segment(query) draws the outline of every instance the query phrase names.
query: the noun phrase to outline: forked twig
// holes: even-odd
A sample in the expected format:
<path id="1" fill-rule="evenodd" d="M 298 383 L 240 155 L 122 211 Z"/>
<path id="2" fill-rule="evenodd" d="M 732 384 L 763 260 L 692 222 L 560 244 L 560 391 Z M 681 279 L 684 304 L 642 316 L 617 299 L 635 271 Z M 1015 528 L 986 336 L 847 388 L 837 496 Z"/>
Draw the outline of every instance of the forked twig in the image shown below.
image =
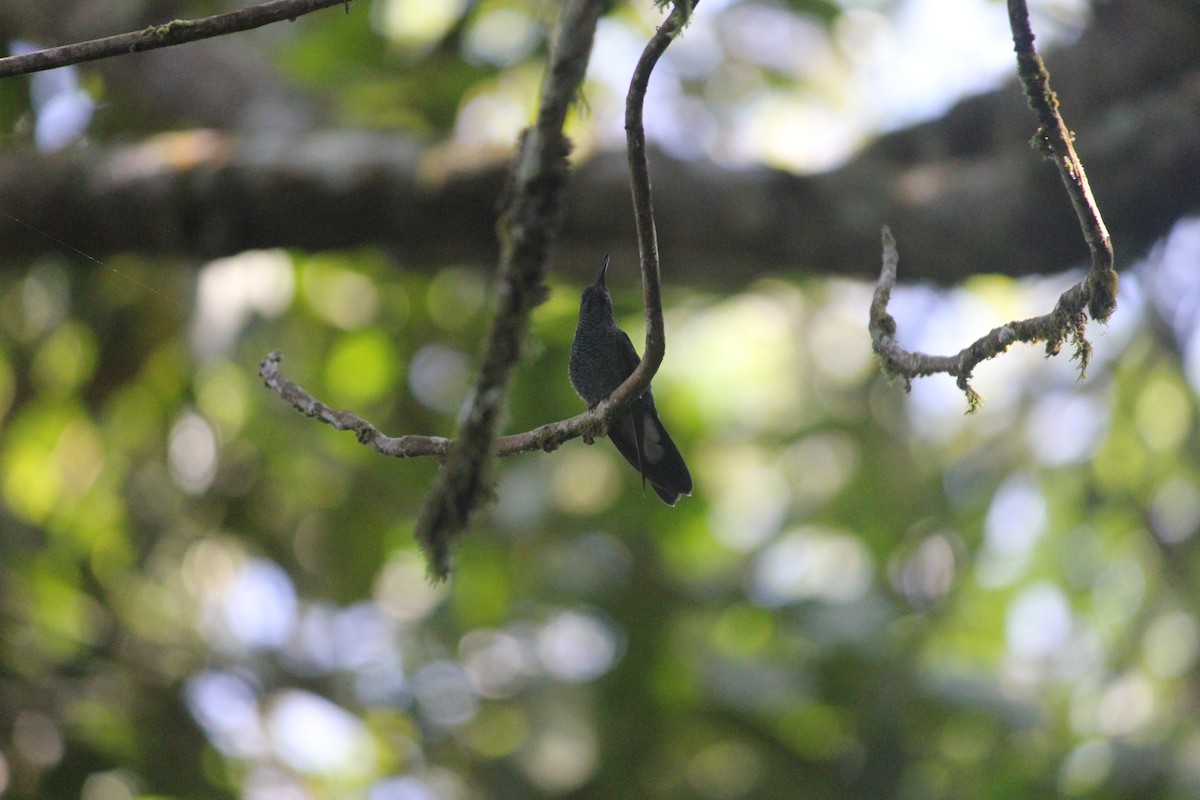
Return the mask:
<path id="1" fill-rule="evenodd" d="M 896 278 L 898 259 L 895 240 L 885 225 L 882 234 L 882 268 L 870 309 L 869 329 L 875 352 L 880 356 L 885 374 L 902 379 L 908 388 L 914 378 L 939 373 L 951 374 L 967 397 L 969 413 L 977 408 L 982 399 L 968 383 L 978 363 L 1003 353 L 1012 343 L 1045 341 L 1047 355 L 1058 354 L 1066 340 L 1074 345 L 1074 357 L 1080 360 L 1081 375 L 1085 375 L 1092 349 L 1084 334 L 1088 316 L 1104 323 L 1115 310 L 1118 282 L 1111 242 L 1074 146 L 1073 137 L 1060 116 L 1058 98 L 1049 86 L 1049 74 L 1035 49 L 1025 0 L 1007 0 L 1019 76 L 1029 103 L 1037 116 L 1040 127 L 1031 143 L 1055 164 L 1072 203 L 1091 254 L 1092 265 L 1086 277 L 1062 294 L 1050 314 L 1008 323 L 992 330 L 954 356 L 934 356 L 905 350 L 895 339 L 897 325 L 887 309 Z"/>

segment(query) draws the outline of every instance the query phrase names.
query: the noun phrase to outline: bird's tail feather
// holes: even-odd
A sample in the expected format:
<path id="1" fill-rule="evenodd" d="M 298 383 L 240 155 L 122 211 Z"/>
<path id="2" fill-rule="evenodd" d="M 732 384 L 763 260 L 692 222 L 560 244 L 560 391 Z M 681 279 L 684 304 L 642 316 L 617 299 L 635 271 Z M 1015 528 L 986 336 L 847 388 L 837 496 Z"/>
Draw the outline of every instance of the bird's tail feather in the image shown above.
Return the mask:
<path id="1" fill-rule="evenodd" d="M 682 456 L 656 414 L 652 402 L 647 403 L 644 399 L 636 402 L 628 409 L 613 419 L 609 429 L 609 437 L 627 461 L 641 472 L 644 480 L 649 482 L 661 499 L 669 505 L 674 505 L 680 495 L 690 495 L 692 491 L 692 478 Z M 635 426 L 635 419 L 641 423 Z"/>

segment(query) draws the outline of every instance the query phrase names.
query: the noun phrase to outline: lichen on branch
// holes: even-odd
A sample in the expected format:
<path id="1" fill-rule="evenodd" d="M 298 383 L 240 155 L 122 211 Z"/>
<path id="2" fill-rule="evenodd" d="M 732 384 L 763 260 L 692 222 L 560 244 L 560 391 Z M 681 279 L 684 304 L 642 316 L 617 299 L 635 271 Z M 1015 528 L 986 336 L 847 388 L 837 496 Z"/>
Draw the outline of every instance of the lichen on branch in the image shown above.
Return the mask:
<path id="1" fill-rule="evenodd" d="M 1003 353 L 1013 342 L 1046 342 L 1046 355 L 1057 355 L 1068 341 L 1073 347 L 1073 358 L 1080 362 L 1080 376 L 1084 377 L 1093 350 L 1084 333 L 1088 317 L 1104 323 L 1115 310 L 1118 285 L 1111 242 L 1070 134 L 1061 116 L 1058 97 L 1050 87 L 1048 70 L 1035 48 L 1025 0 L 1007 0 L 1019 76 L 1030 106 L 1038 118 L 1039 129 L 1031 142 L 1055 164 L 1077 216 L 1085 240 L 1091 252 L 1091 267 L 1086 277 L 1062 294 L 1051 313 L 999 326 L 953 356 L 936 356 L 905 350 L 896 341 L 897 326 L 887 309 L 897 272 L 899 258 L 895 240 L 886 225 L 882 233 L 883 262 L 869 314 L 869 331 L 885 375 L 902 380 L 908 389 L 915 378 L 940 373 L 952 374 L 966 396 L 968 413 L 977 409 L 982 399 L 969 384 L 974 368 L 981 362 Z"/>

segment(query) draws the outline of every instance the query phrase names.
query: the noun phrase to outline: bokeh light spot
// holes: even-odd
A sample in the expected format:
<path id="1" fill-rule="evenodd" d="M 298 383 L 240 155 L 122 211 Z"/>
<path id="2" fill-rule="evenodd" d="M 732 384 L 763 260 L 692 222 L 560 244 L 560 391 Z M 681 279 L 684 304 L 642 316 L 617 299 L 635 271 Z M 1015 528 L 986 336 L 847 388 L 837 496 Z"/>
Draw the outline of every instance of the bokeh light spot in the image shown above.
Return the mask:
<path id="1" fill-rule="evenodd" d="M 212 744 L 225 753 L 242 759 L 264 754 L 266 745 L 266 735 L 261 723 L 258 699 L 252 686 L 242 677 L 233 673 L 213 670 L 194 675 L 186 684 L 184 695 L 190 712 L 204 730 Z"/>
<path id="2" fill-rule="evenodd" d="M 394 620 L 388 616 L 373 602 L 361 601 L 333 613 L 331 620 L 331 634 L 335 665 L 342 669 L 358 672 L 398 667 L 399 649 Z"/>
<path id="3" fill-rule="evenodd" d="M 479 699 L 466 672 L 459 664 L 449 661 L 434 661 L 422 665 L 413 678 L 415 697 L 419 711 L 426 720 L 437 727 L 456 728 L 472 720 L 479 710 Z"/>
<path id="4" fill-rule="evenodd" d="M 43 768 L 52 767 L 61 761 L 65 752 L 65 744 L 62 733 L 54 720 L 45 714 L 32 711 L 22 711 L 16 715 L 12 725 L 12 742 L 15 749 L 26 761 Z"/>
<path id="5" fill-rule="evenodd" d="M 506 66 L 514 63 L 529 54 L 540 38 L 541 27 L 537 21 L 522 9 L 501 6 L 480 14 L 467 31 L 464 44 L 467 54 L 474 58 L 500 66 Z"/>
<path id="6" fill-rule="evenodd" d="M 486 298 L 486 288 L 482 275 L 476 270 L 453 268 L 439 271 L 430 282 L 427 292 L 427 305 L 431 321 L 441 329 L 451 331 L 459 330 L 468 325 L 483 308 Z"/>
<path id="7" fill-rule="evenodd" d="M 542 627 L 537 639 L 537 651 L 543 665 L 548 673 L 564 681 L 583 682 L 594 680 L 609 670 L 620 656 L 623 644 L 616 629 L 608 622 L 591 612 L 577 611 L 565 611 L 554 616 Z"/>
<path id="8" fill-rule="evenodd" d="M 282 250 L 250 251 L 211 262 L 200 270 L 197 289 L 196 314 L 191 331 L 193 345 L 197 354 L 206 359 L 229 352 L 242 329 L 256 312 L 267 317 L 278 316 L 292 301 L 295 282 L 291 258 Z"/>
<path id="9" fill-rule="evenodd" d="M 1047 583 L 1038 583 L 1025 589 L 1010 602 L 1007 615 L 1006 632 L 1008 647 L 1014 655 L 1027 658 L 1043 658 L 1053 655 L 1065 642 L 1070 632 L 1072 616 L 1066 597 L 1057 586 Z"/>
<path id="10" fill-rule="evenodd" d="M 1194 667 L 1200 654 L 1200 631 L 1193 615 L 1180 611 L 1172 611 L 1158 617 L 1150 624 L 1143 637 L 1144 658 L 1147 670 L 1156 677 L 1167 679 L 1182 676 Z"/>
<path id="11" fill-rule="evenodd" d="M 687 781 L 699 796 L 716 800 L 734 800 L 748 795 L 761 779 L 762 771 L 762 759 L 757 749 L 743 742 L 735 740 L 723 740 L 702 749 L 690 761 L 687 768 Z"/>
<path id="12" fill-rule="evenodd" d="M 324 381 L 331 395 L 340 403 L 353 406 L 378 400 L 395 387 L 396 376 L 400 368 L 399 358 L 392 343 L 381 331 L 364 331 L 358 333 L 348 334 L 338 339 L 329 351 L 325 367 Z"/>
<path id="13" fill-rule="evenodd" d="M 1077 745 L 1064 759 L 1059 772 L 1059 786 L 1063 793 L 1070 796 L 1078 796 L 1088 794 L 1096 790 L 1108 777 L 1112 769 L 1113 755 L 1111 744 L 1105 740 L 1090 740 Z"/>
<path id="14" fill-rule="evenodd" d="M 214 542 L 195 548 L 189 555 L 187 569 L 193 573 L 191 580 L 201 598 L 200 617 L 201 630 L 215 647 L 232 652 L 262 649 L 278 649 L 287 644 L 298 623 L 298 602 L 294 586 L 286 572 L 274 562 L 260 558 L 242 559 Z M 210 569 L 199 573 L 202 565 L 207 565 Z"/>
<path id="15" fill-rule="evenodd" d="M 711 473 L 710 485 L 714 487 L 714 497 L 710 507 L 710 525 L 713 536 L 730 549 L 743 552 L 753 550 L 778 533 L 784 521 L 792 497 L 791 488 L 778 468 L 773 464 L 765 463 L 765 454 L 757 447 L 723 447 L 718 450 L 711 464 L 706 462 L 706 472 Z"/>
<path id="16" fill-rule="evenodd" d="M 471 376 L 471 363 L 464 353 L 448 346 L 436 343 L 424 346 L 413 356 L 409 369 L 408 382 L 413 395 L 425 406 L 444 413 L 452 413 L 459 408 L 467 391 Z"/>
<path id="17" fill-rule="evenodd" d="M 815 526 L 806 526 L 786 534 L 761 551 L 755 560 L 751 580 L 750 593 L 754 601 L 766 607 L 773 607 L 810 599 L 836 603 L 849 603 L 862 597 L 872 586 L 874 566 L 870 552 L 856 537 Z"/>
<path id="18" fill-rule="evenodd" d="M 1180 475 L 1169 481 L 1154 495 L 1149 512 L 1154 533 L 1160 540 L 1168 544 L 1177 544 L 1194 535 L 1200 526 L 1200 490 L 1192 480 Z"/>
<path id="19" fill-rule="evenodd" d="M 369 774 L 374 770 L 377 755 L 375 745 L 362 721 L 339 706 L 321 697 L 302 690 L 290 689 L 279 693 L 271 700 L 267 720 L 267 728 L 274 752 L 284 763 L 302 772 L 323 774 L 330 773 Z"/>
<path id="20" fill-rule="evenodd" d="M 1107 405 L 1101 398 L 1093 397 L 1077 391 L 1057 391 L 1044 394 L 1029 413 L 1027 427 L 1027 441 L 1033 455 L 1040 463 L 1053 466 L 1084 461 L 1092 456 L 1101 443 L 1108 417 Z"/>
<path id="21" fill-rule="evenodd" d="M 94 773 L 88 776 L 83 783 L 80 794 L 81 800 L 133 800 L 136 796 L 136 787 L 130 777 L 119 771 L 111 771 Z"/>
<path id="22" fill-rule="evenodd" d="M 305 263 L 301 273 L 301 284 L 305 300 L 318 316 L 342 330 L 357 330 L 371 323 L 376 317 L 380 308 L 380 297 L 374 282 L 362 273 L 338 267 L 331 261 L 313 256 Z"/>
<path id="23" fill-rule="evenodd" d="M 42 344 L 36 352 L 30 370 L 30 375 L 35 385 L 42 391 L 52 395 L 65 395 L 75 390 L 90 380 L 95 370 L 97 361 L 97 345 L 95 336 L 90 329 L 78 322 L 68 321 L 60 325 Z"/>
<path id="24" fill-rule="evenodd" d="M 984 522 L 984 549 L 979 552 L 975 569 L 975 578 L 983 587 L 994 588 L 1011 584 L 1018 580 L 1028 567 L 1034 547 L 1041 537 L 1049 520 L 1049 513 L 1040 486 L 1029 473 L 1019 472 L 1008 477 L 994 493 Z"/>
<path id="25" fill-rule="evenodd" d="M 216 434 L 204 418 L 192 412 L 183 415 L 171 430 L 168 443 L 168 464 L 175 483 L 187 494 L 200 495 L 207 491 L 215 478 L 217 469 L 217 443 Z"/>
<path id="26" fill-rule="evenodd" d="M 503 705 L 488 705 L 483 708 L 478 716 L 460 735 L 467 745 L 484 758 L 491 759 L 503 758 L 511 755 L 521 748 L 528 738 L 529 722 L 526 714 L 522 708 Z"/>
<path id="27" fill-rule="evenodd" d="M 446 596 L 446 584 L 427 581 L 427 568 L 421 556 L 411 551 L 401 550 L 392 555 L 379 573 L 374 584 L 373 598 L 384 613 L 401 622 L 413 623 L 425 618 Z"/>
<path id="28" fill-rule="evenodd" d="M 1101 732 L 1110 736 L 1127 736 L 1140 730 L 1152 719 L 1155 708 L 1155 692 L 1150 682 L 1142 675 L 1130 672 L 1119 676 L 1108 685 L 1101 695 L 1097 710 L 1097 723 Z"/>
<path id="29" fill-rule="evenodd" d="M 912 551 L 904 555 L 898 566 L 893 572 L 893 584 L 915 608 L 927 608 L 941 602 L 949 592 L 956 576 L 957 560 L 954 543 L 947 535 L 935 534 L 924 538 Z"/>
<path id="30" fill-rule="evenodd" d="M 535 659 L 526 643 L 507 632 L 483 629 L 468 632 L 459 644 L 459 653 L 464 668 L 481 695 L 491 699 L 508 697 L 515 693 L 534 673 Z"/>
<path id="31" fill-rule="evenodd" d="M 818 506 L 834 497 L 853 477 L 859 465 L 859 446 L 852 437 L 842 432 L 829 431 L 806 436 L 785 450 L 781 459 L 781 466 L 787 476 L 790 490 L 796 501 L 807 506 Z"/>
<path id="32" fill-rule="evenodd" d="M 801 338 L 800 321 L 803 310 L 798 296 L 781 288 L 774 295 L 752 293 L 735 297 L 668 325 L 672 331 L 670 355 L 660 373 L 668 386 L 686 376 L 690 396 L 709 431 L 731 430 L 750 433 L 768 430 L 793 430 L 801 414 L 801 388 L 805 376 L 795 343 Z"/>
<path id="33" fill-rule="evenodd" d="M 233 438 L 245 422 L 250 401 L 248 394 L 249 388 L 245 370 L 234 362 L 223 360 L 213 360 L 199 370 L 196 379 L 196 403 L 206 419 L 212 420 L 220 426 L 225 439 Z"/>
<path id="34" fill-rule="evenodd" d="M 69 275 L 57 259 L 46 259 L 37 263 L 23 283 L 21 295 L 21 306 L 24 318 L 23 338 L 36 336 L 50 330 L 63 321 L 70 310 L 71 290 Z"/>
<path id="35" fill-rule="evenodd" d="M 598 513 L 611 506 L 616 500 L 621 489 L 621 477 L 618 471 L 618 462 L 623 465 L 623 459 L 599 451 L 598 447 L 611 446 L 602 441 L 591 447 L 576 447 L 564 448 L 556 454 L 551 483 L 554 505 L 566 512 L 581 515 Z M 625 477 L 632 476 L 633 480 L 640 480 L 633 469 L 629 468 Z"/>
<path id="36" fill-rule="evenodd" d="M 375 18 L 385 36 L 404 47 L 415 49 L 422 49 L 430 45 L 443 36 L 462 14 L 466 0 L 386 0 L 375 9 Z"/>
<path id="37" fill-rule="evenodd" d="M 517 756 L 519 765 L 533 784 L 544 793 L 553 795 L 564 794 L 583 785 L 595 772 L 598 761 L 598 746 L 595 733 L 590 722 L 575 703 L 568 707 L 560 704 L 544 710 L 539 720 L 540 724 Z"/>
<path id="38" fill-rule="evenodd" d="M 1175 379 L 1159 378 L 1148 382 L 1138 396 L 1134 414 L 1136 428 L 1142 439 L 1150 449 L 1156 452 L 1164 452 L 1175 449 L 1192 431 L 1194 402 Z"/>
<path id="39" fill-rule="evenodd" d="M 367 800 L 441 800 L 440 796 L 429 785 L 414 777 L 405 776 L 383 780 L 378 782 L 371 787 L 367 794 Z"/>
<path id="40" fill-rule="evenodd" d="M 835 281 L 826 285 L 826 298 L 812 313 L 807 332 L 807 350 L 819 375 L 836 386 L 849 387 L 858 385 L 870 371 L 876 368 L 876 361 L 868 338 L 861 335 L 862 321 L 862 309 L 868 307 L 871 301 L 871 289 L 866 284 Z"/>
<path id="41" fill-rule="evenodd" d="M 711 633 L 713 643 L 717 650 L 727 655 L 745 657 L 751 657 L 764 651 L 771 642 L 776 630 L 773 616 L 767 610 L 745 603 L 737 603 L 723 610 L 717 617 Z"/>

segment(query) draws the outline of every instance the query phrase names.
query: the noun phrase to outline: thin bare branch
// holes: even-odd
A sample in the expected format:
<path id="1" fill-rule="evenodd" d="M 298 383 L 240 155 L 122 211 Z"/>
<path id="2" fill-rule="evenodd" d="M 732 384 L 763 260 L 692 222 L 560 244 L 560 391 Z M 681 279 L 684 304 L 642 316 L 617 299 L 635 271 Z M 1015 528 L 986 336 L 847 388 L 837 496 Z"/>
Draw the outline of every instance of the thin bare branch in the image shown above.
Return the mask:
<path id="1" fill-rule="evenodd" d="M 1047 355 L 1057 355 L 1065 342 L 1070 340 L 1084 376 L 1093 350 L 1084 333 L 1088 315 L 1103 323 L 1116 308 L 1117 278 L 1110 239 L 1093 196 L 1081 162 L 1073 146 L 1073 138 L 1058 112 L 1058 99 L 1049 86 L 1049 74 L 1035 48 L 1025 0 L 1008 0 L 1009 15 L 1017 58 L 1018 72 L 1030 105 L 1041 123 L 1033 143 L 1055 164 L 1075 210 L 1092 257 L 1092 267 L 1085 278 L 1062 294 L 1051 313 L 998 326 L 954 356 L 935 356 L 904 350 L 895 339 L 897 325 L 887 309 L 897 272 L 899 257 L 895 241 L 887 225 L 882 228 L 882 267 L 870 309 L 869 329 L 875 352 L 880 356 L 885 374 L 903 380 L 907 389 L 915 378 L 942 372 L 956 377 L 959 388 L 966 394 L 969 413 L 977 408 L 982 400 L 969 384 L 974 369 L 980 362 L 1003 353 L 1013 342 L 1046 342 Z"/>
<path id="2" fill-rule="evenodd" d="M 673 40 L 680 34 L 699 0 L 682 0 L 675 3 L 670 14 L 646 46 L 633 72 L 626 102 L 626 120 L 627 152 L 642 279 L 645 322 L 645 346 L 639 365 L 608 399 L 614 412 L 621 409 L 648 389 L 665 355 L 665 333 L 662 308 L 660 264 L 648 167 L 643 120 L 644 101 L 650 76 L 659 59 Z"/>
<path id="3" fill-rule="evenodd" d="M 271 352 L 260 364 L 259 374 L 265 384 L 302 413 L 343 431 L 353 431 L 360 442 L 382 455 L 398 458 L 433 457 L 443 461 L 449 454 L 454 441 L 444 437 L 416 435 L 392 437 L 382 434 L 376 427 L 353 412 L 331 408 L 285 376 L 280 369 L 283 354 L 277 350 Z M 538 451 L 552 452 L 564 442 L 579 437 L 589 438 L 603 434 L 603 411 L 599 408 L 565 420 L 546 424 L 527 432 L 499 437 L 494 441 L 492 455 L 504 457 Z"/>
<path id="4" fill-rule="evenodd" d="M 348 7 L 350 0 L 272 0 L 263 4 L 227 13 L 191 20 L 178 19 L 137 31 L 42 50 L 16 56 L 0 58 L 0 78 L 15 76 L 86 62 L 182 44 L 242 31 L 285 20 L 291 20 L 314 11 L 337 5 Z"/>

